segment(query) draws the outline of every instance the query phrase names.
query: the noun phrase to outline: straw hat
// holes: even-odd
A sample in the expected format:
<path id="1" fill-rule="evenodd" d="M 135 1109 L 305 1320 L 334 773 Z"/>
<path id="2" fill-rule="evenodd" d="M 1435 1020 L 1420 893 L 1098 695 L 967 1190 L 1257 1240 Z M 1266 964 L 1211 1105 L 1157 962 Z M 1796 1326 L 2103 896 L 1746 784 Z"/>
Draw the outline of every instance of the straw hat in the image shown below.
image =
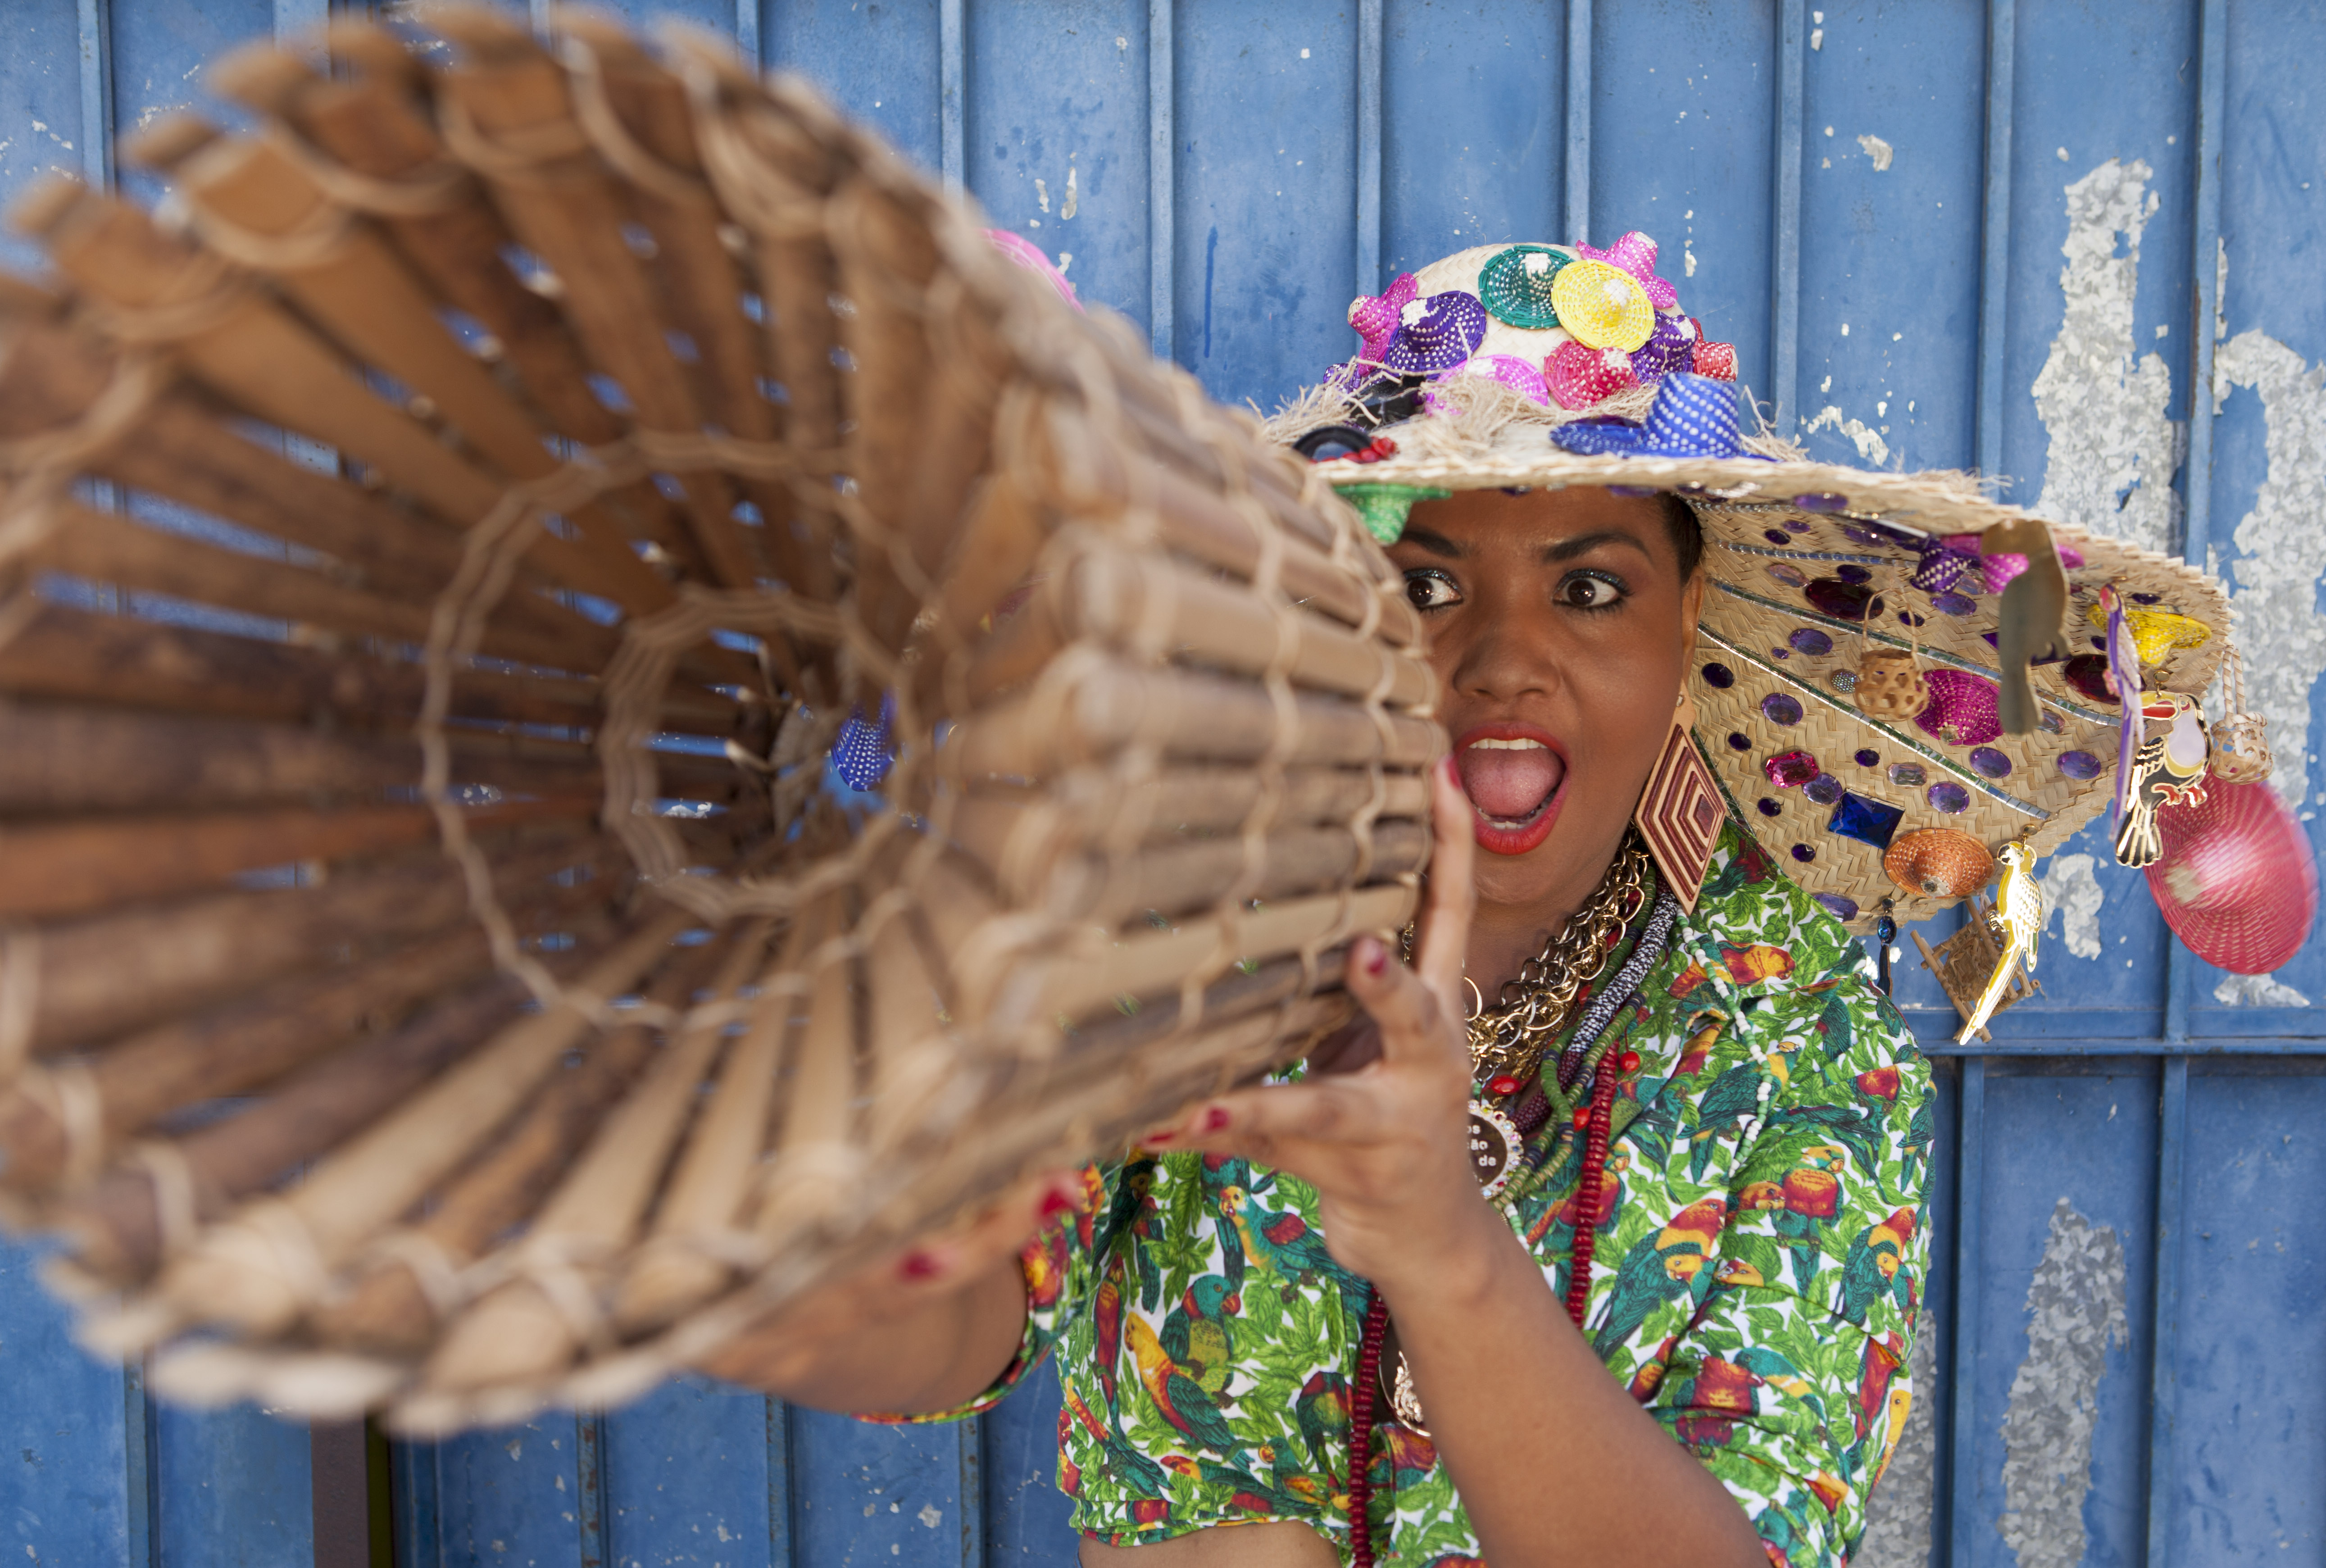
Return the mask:
<path id="1" fill-rule="evenodd" d="M 1655 243 L 1634 232 L 1610 247 L 1526 244 L 1475 247 L 1442 259 L 1351 305 L 1361 351 L 1270 420 L 1270 433 L 1310 457 L 1386 544 L 1397 538 L 1412 501 L 1471 488 L 1587 486 L 1680 492 L 1701 521 L 1709 581 L 1691 684 L 1698 736 L 1739 821 L 1828 910 L 1856 932 L 1925 918 L 1986 886 L 2003 845 L 2021 839 L 2038 855 L 2058 846 L 2111 801 L 2124 720 L 2107 674 L 2101 590 L 2114 588 L 2138 638 L 2138 681 L 2147 690 L 2202 694 L 2222 660 L 2230 611 L 2219 586 L 2189 565 L 1998 503 L 1968 473 L 1876 472 L 1809 459 L 1798 445 L 1739 422 L 1734 349 L 1708 339 L 1656 270 Z M 2012 636 L 2033 650 L 2029 713 L 2011 714 Z"/>

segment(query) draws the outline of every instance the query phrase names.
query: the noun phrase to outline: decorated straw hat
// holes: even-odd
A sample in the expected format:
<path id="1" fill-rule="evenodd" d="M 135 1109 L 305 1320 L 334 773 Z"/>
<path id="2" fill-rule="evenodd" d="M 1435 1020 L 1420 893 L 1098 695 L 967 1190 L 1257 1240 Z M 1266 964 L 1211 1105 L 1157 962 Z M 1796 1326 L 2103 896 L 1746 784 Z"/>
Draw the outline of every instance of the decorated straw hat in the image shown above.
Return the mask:
<path id="1" fill-rule="evenodd" d="M 0 1185 L 11 1218 L 63 1234 L 53 1277 L 85 1301 L 84 1335 L 108 1353 L 152 1352 L 162 1392 L 320 1414 L 377 1405 L 419 1431 L 515 1418 L 549 1400 L 618 1400 L 710 1355 L 770 1309 L 1040 1172 L 1075 1164 L 1299 1051 L 1351 1011 L 1338 981 L 1349 940 L 1405 921 L 1428 849 L 1425 770 L 1443 750 L 1416 616 L 1390 563 L 1325 481 L 1068 290 L 1039 255 L 997 250 L 974 214 L 795 83 L 763 83 L 706 39 L 652 51 L 601 18 L 560 16 L 552 48 L 498 8 L 433 6 L 428 51 L 367 23 L 333 28 L 331 74 L 266 45 L 220 62 L 209 80 L 254 112 L 242 130 L 165 119 L 125 150 L 175 182 L 183 225 L 67 181 L 33 191 L 11 214 L 52 269 L 0 288 Z"/>
<path id="2" fill-rule="evenodd" d="M 1820 462 L 1761 428 L 1738 394 L 1734 348 L 1708 338 L 1657 269 L 1655 243 L 1633 232 L 1610 247 L 1526 244 L 1474 247 L 1434 263 L 1350 306 L 1359 350 L 1270 423 L 1352 500 L 1383 543 L 1394 542 L 1414 501 L 1471 488 L 1594 486 L 1685 496 L 1703 527 L 1708 582 L 1690 686 L 1698 740 L 1736 820 L 1835 917 L 1857 932 L 1925 918 L 1986 887 L 2008 843 L 2048 853 L 2112 803 L 2128 719 L 2123 691 L 2202 695 L 2228 649 L 2228 605 L 2214 581 L 2181 562 L 2033 516 L 1990 498 L 1970 474 L 1872 471 Z"/>

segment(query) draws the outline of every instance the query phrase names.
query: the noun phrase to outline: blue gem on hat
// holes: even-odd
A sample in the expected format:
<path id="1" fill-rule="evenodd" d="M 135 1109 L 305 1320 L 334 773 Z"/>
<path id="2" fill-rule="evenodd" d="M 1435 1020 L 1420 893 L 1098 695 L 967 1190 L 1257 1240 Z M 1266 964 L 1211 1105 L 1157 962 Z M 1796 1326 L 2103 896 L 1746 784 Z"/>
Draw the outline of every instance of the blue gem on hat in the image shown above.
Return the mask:
<path id="1" fill-rule="evenodd" d="M 1447 291 L 1409 303 L 1400 313 L 1400 322 L 1382 355 L 1382 364 L 1392 372 L 1436 375 L 1456 369 L 1468 361 L 1483 341 L 1487 329 L 1487 312 L 1475 295 L 1461 291 Z"/>
<path id="2" fill-rule="evenodd" d="M 877 722 L 866 722 L 860 707 L 842 726 L 831 753 L 833 770 L 850 789 L 861 791 L 870 789 L 882 779 L 894 763 L 896 754 L 889 734 L 894 717 L 894 698 L 884 696 Z"/>
<path id="3" fill-rule="evenodd" d="M 1863 843 L 1879 851 L 1886 851 L 1903 816 L 1903 810 L 1851 792 L 1844 792 L 1827 822 L 1828 832 Z"/>
<path id="4" fill-rule="evenodd" d="M 1743 448 L 1739 432 L 1736 384 L 1684 372 L 1674 372 L 1658 383 L 1656 396 L 1642 424 L 1605 418 L 1572 421 L 1551 428 L 1550 440 L 1568 452 L 1589 456 L 1643 456 L 1709 459 L 1758 457 Z"/>

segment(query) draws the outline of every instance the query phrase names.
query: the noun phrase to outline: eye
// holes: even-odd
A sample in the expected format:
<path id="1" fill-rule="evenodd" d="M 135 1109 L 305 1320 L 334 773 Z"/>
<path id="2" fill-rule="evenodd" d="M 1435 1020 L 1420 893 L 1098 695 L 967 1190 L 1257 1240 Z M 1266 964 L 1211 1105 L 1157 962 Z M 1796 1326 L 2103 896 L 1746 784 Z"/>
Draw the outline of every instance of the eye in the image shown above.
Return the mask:
<path id="1" fill-rule="evenodd" d="M 1461 594 L 1452 579 L 1442 572 L 1428 568 L 1418 568 L 1406 573 L 1406 587 L 1410 601 L 1417 610 L 1427 611 L 1451 606 L 1461 602 Z"/>
<path id="2" fill-rule="evenodd" d="M 1556 602 L 1568 607 L 1587 610 L 1611 609 L 1627 595 L 1621 581 L 1607 574 L 1578 571 L 1570 574 L 1561 580 L 1555 592 Z"/>

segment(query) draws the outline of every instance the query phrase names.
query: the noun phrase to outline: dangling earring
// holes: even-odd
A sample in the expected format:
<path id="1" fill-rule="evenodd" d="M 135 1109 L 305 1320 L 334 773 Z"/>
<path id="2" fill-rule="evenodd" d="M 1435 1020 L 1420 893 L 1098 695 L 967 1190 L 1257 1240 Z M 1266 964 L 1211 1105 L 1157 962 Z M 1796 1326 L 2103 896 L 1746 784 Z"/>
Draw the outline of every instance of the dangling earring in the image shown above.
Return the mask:
<path id="1" fill-rule="evenodd" d="M 1686 912 L 1692 912 L 1702 885 L 1725 812 L 1715 779 L 1690 737 L 1696 711 L 1684 687 L 1678 696 L 1672 725 L 1633 813 L 1633 824 L 1666 882 Z"/>

